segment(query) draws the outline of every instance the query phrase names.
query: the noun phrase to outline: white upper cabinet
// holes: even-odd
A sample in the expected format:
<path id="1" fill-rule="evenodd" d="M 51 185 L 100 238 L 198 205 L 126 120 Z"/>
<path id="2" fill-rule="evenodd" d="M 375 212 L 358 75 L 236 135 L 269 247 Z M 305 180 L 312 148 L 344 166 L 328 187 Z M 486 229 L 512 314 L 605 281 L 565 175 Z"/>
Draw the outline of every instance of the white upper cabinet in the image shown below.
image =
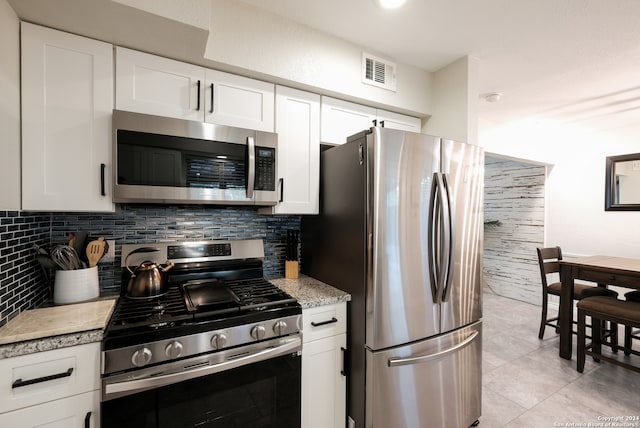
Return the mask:
<path id="1" fill-rule="evenodd" d="M 205 120 L 210 123 L 221 124 L 270 132 L 274 132 L 274 84 L 256 80 L 223 72 L 207 69 L 206 73 L 205 104 Z"/>
<path id="2" fill-rule="evenodd" d="M 376 109 L 374 108 L 323 96 L 322 101 L 321 124 L 321 142 L 333 144 L 342 144 L 346 143 L 346 138 L 361 131 L 369 129 L 373 125 L 373 121 L 376 120 Z"/>
<path id="3" fill-rule="evenodd" d="M 377 109 L 377 124 L 386 128 L 396 129 L 419 133 L 421 132 L 421 119 L 383 110 Z"/>
<path id="4" fill-rule="evenodd" d="M 111 121 L 113 106 L 113 45 L 27 23 L 21 24 L 22 125 L 22 210 L 71 211 L 114 211 L 111 194 L 112 171 L 111 152 Z"/>
<path id="5" fill-rule="evenodd" d="M 389 128 L 421 133 L 421 119 L 358 104 L 328 97 L 322 97 L 321 138 L 322 143 L 337 144 L 344 144 L 349 136 L 368 129 L 375 124 Z"/>
<path id="6" fill-rule="evenodd" d="M 276 88 L 276 130 L 278 137 L 277 167 L 278 171 L 278 190 L 281 196 L 281 200 L 276 206 L 261 209 L 260 213 L 281 214 L 317 214 L 319 210 L 319 180 L 320 96 L 315 94 L 285 87 L 280 86 Z"/>
<path id="7" fill-rule="evenodd" d="M 274 132 L 274 85 L 269 83 L 206 68 L 124 48 L 118 47 L 116 51 L 116 109 L 189 120 L 202 121 L 218 124 Z"/>
<path id="8" fill-rule="evenodd" d="M 204 78 L 204 69 L 197 66 L 120 47 L 116 47 L 116 109 L 182 119 L 202 121 L 204 116 L 204 102 L 203 98 Z"/>

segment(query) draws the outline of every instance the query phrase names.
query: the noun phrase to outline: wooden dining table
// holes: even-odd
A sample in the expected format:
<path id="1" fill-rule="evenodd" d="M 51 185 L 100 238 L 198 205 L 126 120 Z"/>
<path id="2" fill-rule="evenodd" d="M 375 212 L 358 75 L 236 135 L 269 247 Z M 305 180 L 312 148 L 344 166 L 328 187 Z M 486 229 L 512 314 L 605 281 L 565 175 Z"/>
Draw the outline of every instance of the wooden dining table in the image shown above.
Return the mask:
<path id="1" fill-rule="evenodd" d="M 578 279 L 597 283 L 602 286 L 614 285 L 632 289 L 640 289 L 640 259 L 597 255 L 585 257 L 573 258 L 560 261 L 561 293 L 559 307 L 559 319 L 560 335 L 559 354 L 562 358 L 571 359 L 572 355 L 573 294 L 574 280 Z"/>

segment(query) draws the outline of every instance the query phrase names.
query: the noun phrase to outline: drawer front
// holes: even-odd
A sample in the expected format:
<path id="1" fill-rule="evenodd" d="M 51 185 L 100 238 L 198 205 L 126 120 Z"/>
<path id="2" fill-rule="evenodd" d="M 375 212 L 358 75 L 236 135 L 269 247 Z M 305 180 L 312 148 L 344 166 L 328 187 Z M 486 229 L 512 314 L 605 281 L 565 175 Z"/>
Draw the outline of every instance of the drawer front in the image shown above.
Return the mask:
<path id="1" fill-rule="evenodd" d="M 100 395 L 99 391 L 93 391 L 82 394 L 2 414 L 0 414 L 0 426 L 5 427 L 38 428 L 79 428 L 83 427 L 92 428 L 98 428 L 100 424 Z"/>
<path id="2" fill-rule="evenodd" d="M 302 312 L 303 326 L 302 330 L 303 334 L 303 342 L 307 342 L 339 334 L 346 332 L 346 302 L 305 309 Z"/>
<path id="3" fill-rule="evenodd" d="M 607 272 L 592 270 L 584 268 L 579 268 L 576 277 L 580 279 L 592 281 L 601 284 L 611 285 L 628 286 L 632 288 L 638 288 L 638 284 L 640 281 L 640 277 L 631 275 L 620 274 L 613 272 Z"/>
<path id="4" fill-rule="evenodd" d="M 99 375 L 100 343 L 92 343 L 83 345 L 42 352 L 10 358 L 0 359 L 0 413 L 6 412 L 77 394 L 100 389 Z"/>

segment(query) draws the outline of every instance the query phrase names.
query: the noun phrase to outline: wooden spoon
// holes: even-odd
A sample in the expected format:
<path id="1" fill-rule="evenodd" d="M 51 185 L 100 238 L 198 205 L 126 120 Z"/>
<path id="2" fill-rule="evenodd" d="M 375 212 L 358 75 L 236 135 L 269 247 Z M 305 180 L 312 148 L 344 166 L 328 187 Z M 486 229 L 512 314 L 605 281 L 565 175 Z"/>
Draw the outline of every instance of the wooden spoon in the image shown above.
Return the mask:
<path id="1" fill-rule="evenodd" d="M 95 267 L 104 254 L 104 248 L 106 243 L 103 237 L 99 237 L 98 240 L 91 241 L 87 246 L 86 251 L 87 258 L 89 262 L 89 267 Z"/>

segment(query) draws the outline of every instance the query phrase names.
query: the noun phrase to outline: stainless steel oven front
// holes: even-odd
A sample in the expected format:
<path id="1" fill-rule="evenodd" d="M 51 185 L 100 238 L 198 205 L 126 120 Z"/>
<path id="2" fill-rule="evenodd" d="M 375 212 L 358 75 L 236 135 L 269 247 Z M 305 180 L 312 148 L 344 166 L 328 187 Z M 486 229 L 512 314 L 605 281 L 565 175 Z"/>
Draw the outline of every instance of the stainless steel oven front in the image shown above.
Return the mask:
<path id="1" fill-rule="evenodd" d="M 113 110 L 114 188 L 114 202 L 185 203 L 275 206 L 278 200 L 276 188 L 277 162 L 277 134 L 273 133 L 149 115 L 125 111 Z"/>
<path id="2" fill-rule="evenodd" d="M 259 428 L 300 428 L 301 337 L 299 333 L 172 362 L 102 377 L 101 428 L 185 428 L 189 427 L 234 428 L 246 427 Z"/>

